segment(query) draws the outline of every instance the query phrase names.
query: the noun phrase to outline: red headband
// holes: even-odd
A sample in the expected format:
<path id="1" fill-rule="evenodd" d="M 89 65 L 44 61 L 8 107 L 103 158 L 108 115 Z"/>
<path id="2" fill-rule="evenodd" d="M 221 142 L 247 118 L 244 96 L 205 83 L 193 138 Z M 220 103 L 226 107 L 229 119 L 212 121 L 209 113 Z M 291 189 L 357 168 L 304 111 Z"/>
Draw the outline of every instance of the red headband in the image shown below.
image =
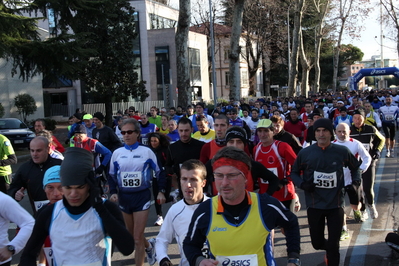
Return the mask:
<path id="1" fill-rule="evenodd" d="M 228 158 L 222 157 L 224 158 L 220 158 L 213 163 L 213 170 L 215 170 L 220 167 L 223 166 L 232 166 L 236 168 L 242 172 L 244 174 L 245 178 L 248 178 L 249 173 L 249 169 L 248 165 L 241 161 L 236 160 L 229 158 Z"/>

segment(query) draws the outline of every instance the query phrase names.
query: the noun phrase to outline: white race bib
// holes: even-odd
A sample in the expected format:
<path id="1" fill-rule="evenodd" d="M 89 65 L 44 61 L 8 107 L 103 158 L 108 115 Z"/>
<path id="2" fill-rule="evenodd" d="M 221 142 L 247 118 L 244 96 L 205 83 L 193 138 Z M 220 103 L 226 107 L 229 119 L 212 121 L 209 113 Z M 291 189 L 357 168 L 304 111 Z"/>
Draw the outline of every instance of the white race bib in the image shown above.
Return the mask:
<path id="1" fill-rule="evenodd" d="M 142 176 L 141 172 L 137 171 L 138 172 L 121 172 L 122 187 L 131 188 L 140 187 L 142 182 Z"/>
<path id="2" fill-rule="evenodd" d="M 390 121 L 394 120 L 394 116 L 392 115 L 386 115 L 385 118 L 386 121 Z"/>
<path id="3" fill-rule="evenodd" d="M 337 179 L 336 172 L 330 173 L 326 173 L 315 171 L 314 174 L 314 183 L 315 183 L 317 188 L 325 188 L 329 189 L 337 187 Z"/>
<path id="4" fill-rule="evenodd" d="M 54 265 L 53 256 L 53 251 L 51 247 L 43 247 L 43 250 L 45 254 L 48 265 L 52 266 Z"/>
<path id="5" fill-rule="evenodd" d="M 216 260 L 219 262 L 217 266 L 238 266 L 236 265 L 245 266 L 258 266 L 258 263 L 257 254 L 249 254 L 251 255 L 247 255 L 227 256 L 216 256 Z"/>
<path id="6" fill-rule="evenodd" d="M 268 168 L 268 170 L 272 172 L 278 177 L 278 169 L 276 168 Z M 261 183 L 264 184 L 268 184 L 270 183 L 266 180 L 260 179 Z"/>
<path id="7" fill-rule="evenodd" d="M 97 261 L 99 262 L 95 262 L 86 264 L 79 264 L 67 265 L 65 264 L 61 266 L 101 266 L 103 265 L 101 261 Z"/>
<path id="8" fill-rule="evenodd" d="M 49 202 L 49 200 L 44 200 L 42 201 L 34 201 L 35 210 L 37 211 L 43 207 L 44 206 L 48 204 Z"/>

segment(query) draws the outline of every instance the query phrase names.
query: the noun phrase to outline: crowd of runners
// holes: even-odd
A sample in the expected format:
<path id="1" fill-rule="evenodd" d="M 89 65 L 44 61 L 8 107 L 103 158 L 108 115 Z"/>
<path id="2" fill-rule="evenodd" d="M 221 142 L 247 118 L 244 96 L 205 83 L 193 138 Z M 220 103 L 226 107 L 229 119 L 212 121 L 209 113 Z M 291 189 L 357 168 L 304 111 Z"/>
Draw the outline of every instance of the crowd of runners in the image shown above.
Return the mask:
<path id="1" fill-rule="evenodd" d="M 297 189 L 304 191 L 311 241 L 315 249 L 326 250 L 325 263 L 329 265 L 340 265 L 339 243 L 349 237 L 344 210 L 345 194 L 349 199 L 355 221 L 360 223 L 368 219 L 378 219 L 378 212 L 374 200 L 374 185 L 376 164 L 385 146 L 387 158 L 395 157 L 395 132 L 398 128 L 399 96 L 395 90 L 364 91 L 313 94 L 308 97 L 266 97 L 219 103 L 213 110 L 200 101 L 192 105 L 166 108 L 153 106 L 148 110 L 136 110 L 133 106 L 114 115 L 113 127 L 105 126 L 102 112 L 93 113 L 77 112 L 69 119 L 68 138 L 60 141 L 47 130 L 44 119 L 36 119 L 34 128 L 37 136 L 30 143 L 31 159 L 20 167 L 11 180 L 11 164 L 16 163 L 15 154 L 9 141 L 2 136 L 1 187 L 1 202 L 11 202 L 0 206 L 0 233 L 5 236 L 0 239 L 0 265 L 10 265 L 12 255 L 23 250 L 19 265 L 111 265 L 112 247 L 116 246 L 122 254 L 129 255 L 134 251 L 135 265 L 144 265 L 146 258 L 149 264 L 172 265 L 167 246 L 177 239 L 181 258 L 180 265 L 274 265 L 273 248 L 274 228 L 279 227 L 287 240 L 287 266 L 300 265 L 300 238 L 298 220 L 295 214 L 301 209 Z M 157 217 L 153 224 L 161 227 L 157 238 L 146 239 L 144 235 L 152 200 Z M 36 221 L 13 200 L 20 201 L 25 196 L 29 197 Z M 18 235 L 10 241 L 6 237 L 9 221 L 16 223 L 20 227 Z M 162 205 L 168 202 L 174 203 L 165 215 Z M 327 223 L 328 238 L 323 234 Z"/>

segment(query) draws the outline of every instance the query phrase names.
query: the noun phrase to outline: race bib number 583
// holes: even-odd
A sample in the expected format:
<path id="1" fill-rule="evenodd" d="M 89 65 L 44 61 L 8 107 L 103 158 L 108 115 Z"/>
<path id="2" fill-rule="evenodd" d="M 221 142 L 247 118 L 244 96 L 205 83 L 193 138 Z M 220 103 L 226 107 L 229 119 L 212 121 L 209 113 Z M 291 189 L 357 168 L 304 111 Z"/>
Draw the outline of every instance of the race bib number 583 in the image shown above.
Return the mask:
<path id="1" fill-rule="evenodd" d="M 132 188 L 139 187 L 140 187 L 142 182 L 142 177 L 141 172 L 123 172 L 121 173 L 122 187 Z"/>
<path id="2" fill-rule="evenodd" d="M 318 188 L 326 188 L 328 189 L 337 187 L 337 179 L 336 172 L 330 173 L 326 173 L 315 171 L 314 174 L 314 182 Z"/>

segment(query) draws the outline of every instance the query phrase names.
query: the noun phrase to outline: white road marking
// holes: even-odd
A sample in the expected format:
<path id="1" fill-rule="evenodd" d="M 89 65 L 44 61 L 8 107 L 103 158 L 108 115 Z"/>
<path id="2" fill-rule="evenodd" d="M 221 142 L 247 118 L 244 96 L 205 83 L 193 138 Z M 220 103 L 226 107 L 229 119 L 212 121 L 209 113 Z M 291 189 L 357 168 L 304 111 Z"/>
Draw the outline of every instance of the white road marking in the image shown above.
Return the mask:
<path id="1" fill-rule="evenodd" d="M 365 265 L 366 251 L 368 249 L 364 248 L 367 247 L 369 241 L 370 233 L 372 230 L 373 218 L 372 220 L 370 216 L 366 221 L 362 223 L 360 230 L 355 243 L 353 249 L 349 263 L 349 266 Z M 375 194 L 374 201 L 377 202 L 379 193 L 381 179 L 385 163 L 385 153 L 379 160 L 379 161 L 376 173 L 376 177 L 374 187 Z M 342 256 L 341 257 L 341 265 L 344 265 L 342 261 L 342 257 L 345 261 L 345 256 Z"/>

